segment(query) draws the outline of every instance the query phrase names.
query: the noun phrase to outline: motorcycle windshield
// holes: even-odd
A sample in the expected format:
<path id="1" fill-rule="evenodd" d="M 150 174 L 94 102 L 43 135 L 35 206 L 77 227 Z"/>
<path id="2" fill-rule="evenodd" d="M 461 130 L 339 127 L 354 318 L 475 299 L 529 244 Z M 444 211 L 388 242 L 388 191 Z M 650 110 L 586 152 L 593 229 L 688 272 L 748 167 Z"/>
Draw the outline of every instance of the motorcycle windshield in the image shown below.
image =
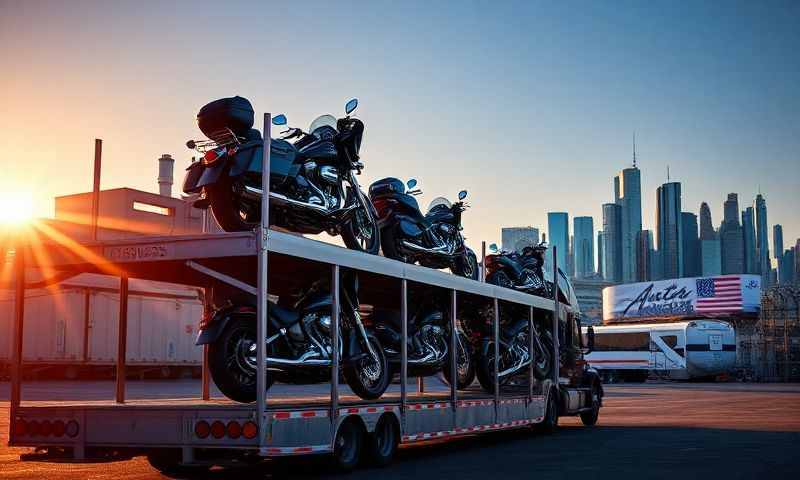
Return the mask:
<path id="1" fill-rule="evenodd" d="M 317 131 L 322 128 L 326 127 L 330 127 L 335 131 L 337 131 L 337 119 L 333 116 L 329 114 L 325 114 L 318 117 L 310 124 L 308 132 L 313 135 L 321 138 Z"/>
<path id="2" fill-rule="evenodd" d="M 428 208 L 429 213 L 435 208 L 441 206 L 443 206 L 448 209 L 452 207 L 451 202 L 447 198 L 443 197 L 438 197 L 432 200 Z"/>

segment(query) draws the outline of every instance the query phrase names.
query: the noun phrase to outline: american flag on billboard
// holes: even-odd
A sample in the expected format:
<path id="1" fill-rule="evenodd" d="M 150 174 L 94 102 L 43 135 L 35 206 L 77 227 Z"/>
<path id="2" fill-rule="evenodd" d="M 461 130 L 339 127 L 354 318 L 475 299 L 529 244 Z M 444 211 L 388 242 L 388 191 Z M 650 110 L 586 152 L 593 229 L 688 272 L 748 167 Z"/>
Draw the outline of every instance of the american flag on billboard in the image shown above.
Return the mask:
<path id="1" fill-rule="evenodd" d="M 697 299 L 695 308 L 697 312 L 712 313 L 718 312 L 721 313 L 738 310 L 742 309 L 741 276 L 732 275 L 730 276 L 722 276 L 710 278 L 701 278 L 696 280 Z"/>

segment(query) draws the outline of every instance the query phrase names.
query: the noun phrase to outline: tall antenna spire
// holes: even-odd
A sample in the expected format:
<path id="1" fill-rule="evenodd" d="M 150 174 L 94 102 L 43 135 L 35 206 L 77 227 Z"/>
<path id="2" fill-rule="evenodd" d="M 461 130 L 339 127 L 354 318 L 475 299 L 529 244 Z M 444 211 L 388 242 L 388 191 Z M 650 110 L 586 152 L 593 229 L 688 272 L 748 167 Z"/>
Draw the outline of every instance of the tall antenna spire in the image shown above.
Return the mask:
<path id="1" fill-rule="evenodd" d="M 671 181 L 670 180 L 670 172 L 669 165 L 667 165 L 667 182 Z"/>
<path id="2" fill-rule="evenodd" d="M 637 167 L 636 162 L 637 164 L 636 153 L 635 134 L 635 130 L 633 133 L 633 168 L 635 168 Z"/>

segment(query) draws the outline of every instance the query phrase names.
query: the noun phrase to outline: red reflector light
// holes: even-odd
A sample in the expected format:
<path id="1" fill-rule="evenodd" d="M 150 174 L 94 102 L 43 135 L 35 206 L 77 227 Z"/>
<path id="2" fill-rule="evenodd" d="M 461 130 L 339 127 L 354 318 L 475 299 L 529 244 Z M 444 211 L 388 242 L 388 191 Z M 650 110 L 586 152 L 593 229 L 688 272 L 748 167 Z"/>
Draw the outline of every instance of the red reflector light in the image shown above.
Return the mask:
<path id="1" fill-rule="evenodd" d="M 225 435 L 226 429 L 225 425 L 220 421 L 214 421 L 211 425 L 211 434 L 214 438 L 219 439 Z"/>
<path id="2" fill-rule="evenodd" d="M 48 420 L 44 420 L 40 425 L 40 434 L 43 436 L 49 436 L 52 432 L 52 425 L 50 421 Z"/>
<path id="3" fill-rule="evenodd" d="M 209 436 L 211 429 L 210 425 L 205 421 L 198 421 L 195 426 L 195 434 L 198 438 L 203 439 L 207 438 Z"/>
<path id="4" fill-rule="evenodd" d="M 28 423 L 28 432 L 30 436 L 35 436 L 39 434 L 39 424 L 37 421 L 33 420 Z"/>
<path id="5" fill-rule="evenodd" d="M 252 439 L 256 437 L 257 433 L 257 426 L 253 421 L 245 422 L 242 428 L 242 434 L 244 438 L 248 439 Z"/>
<path id="6" fill-rule="evenodd" d="M 227 434 L 229 438 L 234 439 L 238 439 L 241 435 L 242 431 L 242 427 L 238 422 L 234 421 L 230 421 L 227 425 Z"/>
<path id="7" fill-rule="evenodd" d="M 202 162 L 202 164 L 206 166 L 210 165 L 214 163 L 226 153 L 226 149 L 224 148 L 210 150 L 205 153 Z"/>
<path id="8" fill-rule="evenodd" d="M 62 437 L 65 433 L 66 427 L 64 422 L 60 420 L 56 420 L 58 421 L 53 422 L 52 430 L 54 435 L 57 437 Z"/>
<path id="9" fill-rule="evenodd" d="M 28 427 L 27 423 L 23 420 L 18 418 L 15 422 L 14 427 L 14 432 L 15 436 L 22 436 L 26 435 L 28 431 Z"/>
<path id="10" fill-rule="evenodd" d="M 73 438 L 77 436 L 79 432 L 79 427 L 78 423 L 74 420 L 70 420 L 66 425 L 65 432 L 67 436 Z"/>

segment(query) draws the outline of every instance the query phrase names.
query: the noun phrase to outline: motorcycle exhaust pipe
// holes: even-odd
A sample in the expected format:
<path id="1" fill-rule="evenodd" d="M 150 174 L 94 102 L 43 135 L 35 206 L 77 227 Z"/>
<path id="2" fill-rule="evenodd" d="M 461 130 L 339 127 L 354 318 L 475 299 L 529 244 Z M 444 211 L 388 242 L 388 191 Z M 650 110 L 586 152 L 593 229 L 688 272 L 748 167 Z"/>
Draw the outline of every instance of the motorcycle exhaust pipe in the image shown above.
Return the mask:
<path id="1" fill-rule="evenodd" d="M 428 248 L 409 242 L 405 240 L 402 240 L 402 244 L 409 249 L 417 251 L 422 253 L 426 253 L 436 255 L 452 256 L 454 254 L 445 250 L 446 247 L 434 248 Z"/>
<path id="2" fill-rule="evenodd" d="M 353 205 L 346 207 L 333 210 L 321 205 L 304 202 L 290 198 L 282 194 L 274 192 L 270 192 L 270 199 L 281 205 L 287 205 L 312 210 L 320 214 L 327 215 L 334 215 L 343 216 L 348 214 L 353 210 L 357 209 L 358 205 Z M 263 194 L 263 190 L 250 186 L 244 186 L 243 196 L 253 201 L 260 201 Z"/>

